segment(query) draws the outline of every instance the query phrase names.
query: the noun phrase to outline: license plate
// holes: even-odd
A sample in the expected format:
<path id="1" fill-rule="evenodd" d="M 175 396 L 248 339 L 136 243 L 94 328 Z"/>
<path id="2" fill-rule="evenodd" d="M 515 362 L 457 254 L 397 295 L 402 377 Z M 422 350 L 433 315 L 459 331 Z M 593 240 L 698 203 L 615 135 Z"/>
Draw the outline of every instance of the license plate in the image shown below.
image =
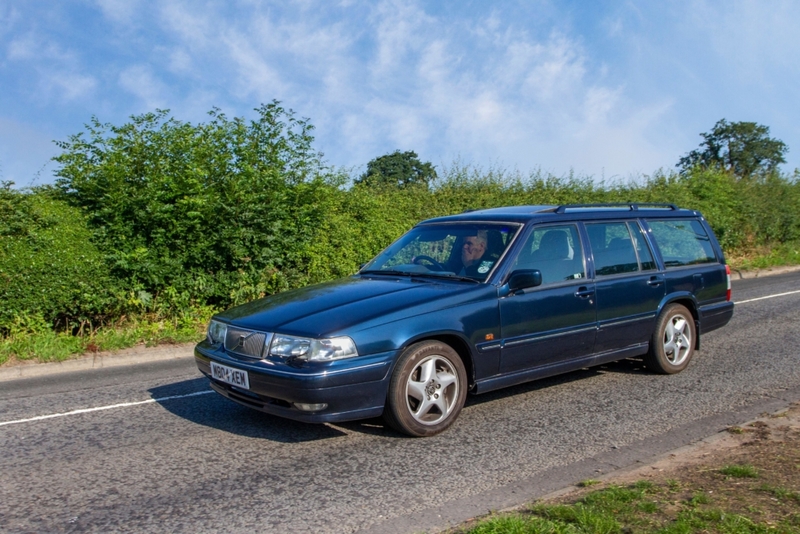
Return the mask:
<path id="1" fill-rule="evenodd" d="M 248 372 L 218 364 L 214 362 L 211 362 L 211 374 L 214 379 L 248 390 L 250 390 Z"/>

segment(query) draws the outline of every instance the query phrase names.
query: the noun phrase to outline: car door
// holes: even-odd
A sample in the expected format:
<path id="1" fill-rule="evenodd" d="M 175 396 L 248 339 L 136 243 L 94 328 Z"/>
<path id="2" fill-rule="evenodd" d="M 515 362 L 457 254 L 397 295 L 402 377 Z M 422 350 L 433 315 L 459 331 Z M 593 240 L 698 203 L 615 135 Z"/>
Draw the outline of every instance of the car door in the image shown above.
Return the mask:
<path id="1" fill-rule="evenodd" d="M 541 271 L 543 283 L 500 299 L 502 348 L 501 353 L 501 373 L 511 373 L 556 364 L 590 354 L 593 348 L 596 325 L 594 286 L 586 277 L 585 256 L 577 224 L 564 224 L 534 227 L 513 264 L 512 270 L 537 269 Z"/>
<path id="2" fill-rule="evenodd" d="M 596 293 L 598 330 L 594 350 L 599 354 L 647 344 L 654 328 L 658 307 L 665 294 L 665 277 L 657 269 L 652 252 L 637 221 L 616 221 L 612 222 L 586 223 L 586 229 L 593 257 Z"/>

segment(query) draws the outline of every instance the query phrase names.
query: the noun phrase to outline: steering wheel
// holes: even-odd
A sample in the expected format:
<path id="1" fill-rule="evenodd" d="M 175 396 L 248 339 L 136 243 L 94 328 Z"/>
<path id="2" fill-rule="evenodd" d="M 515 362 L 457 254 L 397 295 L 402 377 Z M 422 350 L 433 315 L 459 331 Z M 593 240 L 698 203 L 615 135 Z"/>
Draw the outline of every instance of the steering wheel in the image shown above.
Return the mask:
<path id="1" fill-rule="evenodd" d="M 420 261 L 426 261 L 428 262 L 439 271 L 443 271 L 445 270 L 444 266 L 437 261 L 433 258 L 429 256 L 425 255 L 419 255 L 414 258 L 412 262 L 415 264 L 421 265 Z"/>

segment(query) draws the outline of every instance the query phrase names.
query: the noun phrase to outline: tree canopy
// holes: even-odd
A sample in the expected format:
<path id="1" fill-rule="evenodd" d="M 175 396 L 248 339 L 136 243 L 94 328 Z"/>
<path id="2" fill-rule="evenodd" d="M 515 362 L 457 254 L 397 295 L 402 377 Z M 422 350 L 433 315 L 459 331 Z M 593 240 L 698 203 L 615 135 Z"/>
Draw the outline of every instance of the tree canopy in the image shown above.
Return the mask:
<path id="1" fill-rule="evenodd" d="M 299 251 L 321 218 L 317 197 L 335 177 L 321 162 L 320 155 L 312 148 L 311 124 L 273 101 L 256 109 L 256 120 L 230 119 L 216 109 L 211 111 L 209 123 L 194 125 L 176 120 L 163 110 L 134 117 L 120 127 L 93 120 L 84 131 L 57 145 L 64 151 L 55 159 L 59 164 L 57 185 L 70 203 L 83 209 L 115 277 L 126 280 L 137 290 L 156 293 L 159 289 L 211 302 L 238 301 L 285 288 L 285 283 L 275 277 L 286 278 Z M 234 294 L 241 287 L 256 288 L 240 298 Z"/>
<path id="2" fill-rule="evenodd" d="M 774 172 L 778 165 L 786 162 L 784 155 L 788 150 L 787 145 L 781 140 L 769 137 L 769 127 L 752 122 L 729 122 L 723 119 L 716 123 L 711 132 L 699 134 L 705 139 L 699 148 L 690 152 L 679 160 L 678 166 L 684 173 L 697 166 L 709 168 L 720 168 L 741 178 Z"/>
<path id="3" fill-rule="evenodd" d="M 429 162 L 424 163 L 420 161 L 417 154 L 413 151 L 402 152 L 398 150 L 392 153 L 370 160 L 364 173 L 354 183 L 362 183 L 369 186 L 390 186 L 402 188 L 417 185 L 423 185 L 428 186 L 437 176 L 434 166 Z"/>

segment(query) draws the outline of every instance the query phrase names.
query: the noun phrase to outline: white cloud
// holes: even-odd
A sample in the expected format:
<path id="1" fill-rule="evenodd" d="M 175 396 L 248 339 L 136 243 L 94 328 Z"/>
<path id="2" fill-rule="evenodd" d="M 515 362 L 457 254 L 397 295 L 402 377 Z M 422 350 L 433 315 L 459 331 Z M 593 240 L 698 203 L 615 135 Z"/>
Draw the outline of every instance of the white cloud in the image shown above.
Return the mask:
<path id="1" fill-rule="evenodd" d="M 228 56 L 236 67 L 237 73 L 236 83 L 229 89 L 241 99 L 246 99 L 254 96 L 262 101 L 270 100 L 276 96 L 286 94 L 287 88 L 278 70 L 274 68 L 269 60 L 262 52 L 254 47 L 251 40 L 246 34 L 230 31 L 223 38 L 223 43 Z"/>
<path id="2" fill-rule="evenodd" d="M 168 59 L 168 65 L 170 70 L 175 73 L 182 74 L 191 74 L 194 66 L 194 62 L 192 56 L 184 49 L 176 48 L 171 50 L 165 50 L 165 54 Z"/>
<path id="3" fill-rule="evenodd" d="M 138 0 L 95 0 L 102 12 L 104 16 L 113 21 L 125 25 L 130 25 L 138 14 L 142 12 L 141 2 Z"/>
<path id="4" fill-rule="evenodd" d="M 62 71 L 53 73 L 47 78 L 43 82 L 50 85 L 48 86 L 58 93 L 63 100 L 74 100 L 87 97 L 93 93 L 97 86 L 97 82 L 95 78 L 75 72 Z"/>
<path id="5" fill-rule="evenodd" d="M 218 28 L 224 27 L 232 22 L 216 11 L 214 3 L 206 3 L 198 10 L 198 4 L 190 2 L 186 3 L 180 0 L 169 0 L 158 3 L 158 20 L 170 35 L 175 38 L 187 48 L 196 52 L 207 53 L 214 48 L 214 40 L 219 34 Z"/>
<path id="6" fill-rule="evenodd" d="M 167 88 L 155 75 L 150 67 L 146 65 L 135 65 L 125 69 L 120 73 L 118 82 L 122 88 L 140 99 L 145 110 L 151 111 L 157 108 L 162 109 L 169 107 L 169 96 Z"/>
<path id="7" fill-rule="evenodd" d="M 36 62 L 48 61 L 67 62 L 75 62 L 76 58 L 73 52 L 63 48 L 49 39 L 33 32 L 30 32 L 20 37 L 11 40 L 8 46 L 7 56 L 9 60 L 16 61 L 26 61 L 33 60 Z"/>
<path id="8" fill-rule="evenodd" d="M 418 40 L 430 27 L 441 27 L 443 22 L 414 11 L 414 6 L 387 3 L 373 14 L 375 49 L 368 61 L 369 103 L 347 117 L 340 143 L 345 150 L 369 159 L 396 149 L 415 149 L 425 157 L 441 157 L 448 161 L 460 154 L 468 154 L 479 163 L 502 161 L 514 167 L 545 168 L 560 174 L 577 165 L 585 172 L 599 176 L 607 166 L 622 171 L 630 166 L 619 158 L 613 158 L 611 142 L 625 142 L 624 159 L 636 155 L 635 162 L 647 169 L 643 156 L 650 157 L 657 153 L 647 140 L 646 129 L 652 127 L 657 115 L 635 116 L 626 110 L 625 87 L 602 85 L 603 71 L 592 73 L 584 46 L 556 31 L 540 39 L 496 21 L 471 31 L 465 40 L 459 27 L 441 29 L 433 39 Z M 364 136 L 363 131 L 375 132 L 373 136 Z"/>
<path id="9" fill-rule="evenodd" d="M 21 14 L 19 10 L 13 6 L 9 5 L 0 5 L 0 37 L 11 32 L 21 18 Z"/>
<path id="10" fill-rule="evenodd" d="M 381 1 L 373 11 L 370 20 L 375 26 L 375 36 L 377 52 L 371 61 L 370 69 L 372 77 L 379 80 L 387 76 L 391 77 L 407 60 L 407 55 L 423 46 L 433 32 L 429 30 L 434 26 L 434 19 L 426 14 L 415 2 L 405 2 L 398 0 Z"/>
<path id="11" fill-rule="evenodd" d="M 540 45 L 535 47 L 536 53 L 531 59 L 530 72 L 525 81 L 526 88 L 531 88 L 539 101 L 550 101 L 576 90 L 581 90 L 586 72 L 584 66 L 585 59 L 581 50 L 572 42 L 559 36 L 554 36 L 544 46 Z"/>
<path id="12" fill-rule="evenodd" d="M 9 41 L 7 52 L 7 59 L 13 63 L 22 64 L 30 70 L 28 81 L 36 85 L 38 98 L 46 100 L 69 101 L 84 98 L 92 93 L 97 85 L 96 79 L 92 76 L 83 72 L 75 52 L 36 32 L 30 31 Z"/>
<path id="13" fill-rule="evenodd" d="M 78 130 L 75 118 L 97 113 L 114 122 L 144 109 L 169 108 L 181 120 L 202 121 L 211 107 L 218 106 L 229 116 L 252 116 L 252 108 L 276 98 L 313 122 L 318 147 L 333 165 L 358 166 L 395 149 L 413 150 L 440 166 L 462 157 L 482 165 L 499 162 L 512 168 L 548 170 L 562 175 L 571 168 L 598 176 L 624 175 L 670 165 L 697 144 L 697 134 L 723 116 L 733 120 L 777 121 L 774 133 L 790 131 L 798 138 L 796 115 L 789 104 L 775 105 L 770 97 L 784 94 L 782 102 L 791 102 L 793 82 L 800 74 L 800 62 L 789 52 L 797 48 L 800 8 L 779 1 L 768 9 L 757 3 L 686 2 L 676 5 L 621 4 L 588 12 L 572 10 L 557 1 L 473 3 L 401 1 L 283 2 L 273 1 L 95 0 L 95 19 L 83 4 L 80 19 L 75 8 L 13 8 L 21 13 L 11 24 L 9 10 L 0 7 L 0 81 L 9 96 L 1 102 L 33 102 L 44 113 L 71 115 L 65 131 Z M 732 105 L 756 115 L 736 117 Z M 81 25 L 101 29 L 88 33 Z"/>

